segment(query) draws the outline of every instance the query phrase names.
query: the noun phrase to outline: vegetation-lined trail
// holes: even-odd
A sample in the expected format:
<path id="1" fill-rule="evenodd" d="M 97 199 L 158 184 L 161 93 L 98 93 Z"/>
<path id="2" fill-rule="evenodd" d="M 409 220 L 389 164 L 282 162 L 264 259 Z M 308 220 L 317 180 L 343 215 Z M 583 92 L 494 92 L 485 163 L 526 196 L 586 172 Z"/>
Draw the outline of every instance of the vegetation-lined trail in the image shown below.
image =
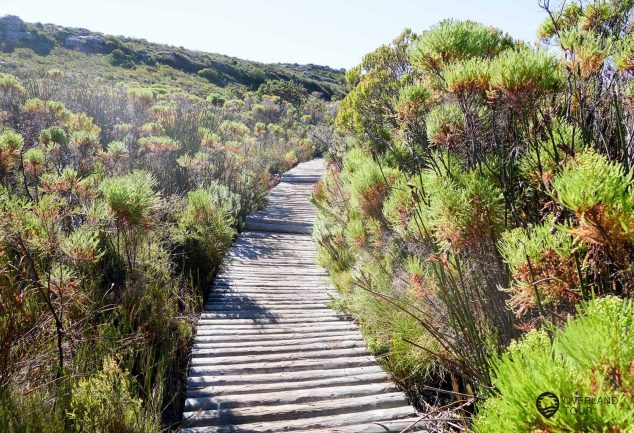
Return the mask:
<path id="1" fill-rule="evenodd" d="M 326 280 L 327 273 L 315 263 L 316 250 L 309 233 L 316 213 L 309 199 L 314 184 L 323 172 L 323 161 L 317 159 L 298 166 L 284 175 L 281 183 L 270 192 L 268 207 L 248 217 L 246 228 L 228 252 L 198 326 L 189 374 L 184 416 L 185 432 L 240 432 L 305 431 L 370 432 L 400 431 L 411 424 L 415 412 L 368 352 L 357 326 L 328 307 L 329 293 L 332 289 Z"/>

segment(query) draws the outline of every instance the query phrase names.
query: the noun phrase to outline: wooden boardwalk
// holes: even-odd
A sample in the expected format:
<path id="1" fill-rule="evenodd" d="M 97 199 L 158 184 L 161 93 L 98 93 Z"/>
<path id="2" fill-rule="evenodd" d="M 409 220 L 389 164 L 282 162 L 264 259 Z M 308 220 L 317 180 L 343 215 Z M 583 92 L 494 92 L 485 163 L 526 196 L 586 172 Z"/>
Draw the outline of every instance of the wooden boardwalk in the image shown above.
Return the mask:
<path id="1" fill-rule="evenodd" d="M 367 350 L 356 325 L 327 307 L 333 288 L 328 284 L 325 271 L 315 264 L 316 249 L 310 235 L 316 212 L 309 199 L 314 184 L 323 173 L 322 160 L 315 160 L 299 165 L 284 175 L 282 182 L 270 192 L 266 209 L 248 216 L 246 228 L 229 250 L 198 324 L 187 386 L 183 433 L 218 432 L 269 432 L 288 431 L 315 432 L 399 432 L 411 424 L 416 414 Z"/>

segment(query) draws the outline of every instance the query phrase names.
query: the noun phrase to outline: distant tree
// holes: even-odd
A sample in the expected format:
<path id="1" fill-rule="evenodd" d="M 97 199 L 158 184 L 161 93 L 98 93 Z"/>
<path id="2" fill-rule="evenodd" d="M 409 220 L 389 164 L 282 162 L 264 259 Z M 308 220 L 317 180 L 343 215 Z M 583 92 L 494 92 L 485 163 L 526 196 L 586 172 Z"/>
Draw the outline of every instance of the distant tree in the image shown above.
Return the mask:
<path id="1" fill-rule="evenodd" d="M 208 80 L 209 82 L 217 84 L 224 84 L 226 80 L 216 69 L 210 68 L 205 68 L 198 71 L 197 74 L 202 77 Z"/>
<path id="2" fill-rule="evenodd" d="M 126 68 L 131 68 L 135 66 L 132 56 L 125 53 L 122 49 L 116 48 L 111 52 L 110 57 L 110 63 L 115 66 L 118 66 Z"/>
<path id="3" fill-rule="evenodd" d="M 272 80 L 268 80 L 258 88 L 257 93 L 259 96 L 266 95 L 272 95 L 277 96 L 282 100 L 289 102 L 295 106 L 299 106 L 306 98 L 308 94 L 307 89 L 301 84 L 294 81 Z"/>

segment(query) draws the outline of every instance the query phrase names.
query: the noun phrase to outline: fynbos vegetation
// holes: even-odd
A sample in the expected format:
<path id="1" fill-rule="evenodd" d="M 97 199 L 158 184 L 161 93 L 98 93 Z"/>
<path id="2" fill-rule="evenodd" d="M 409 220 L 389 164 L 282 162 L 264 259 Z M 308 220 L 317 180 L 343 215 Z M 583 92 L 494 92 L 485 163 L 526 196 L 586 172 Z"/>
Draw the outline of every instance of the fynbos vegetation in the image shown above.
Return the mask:
<path id="1" fill-rule="evenodd" d="M 321 258 L 342 293 L 335 305 L 356 315 L 375 352 L 424 409 L 431 386 L 439 391 L 447 422 L 458 413 L 477 414 L 473 428 L 479 432 L 631 431 L 632 423 L 632 351 L 631 322 L 633 287 L 634 229 L 632 86 L 632 1 L 568 2 L 559 9 L 541 4 L 548 13 L 534 48 L 497 30 L 471 21 L 446 20 L 417 35 L 407 30 L 392 42 L 365 56 L 361 64 L 345 74 L 350 90 L 341 104 L 337 119 L 338 137 L 329 157 L 329 174 L 314 194 L 321 218 L 315 236 L 321 246 Z M 546 390 L 566 396 L 614 397 L 613 405 L 546 419 L 535 410 L 535 398 Z M 440 429 L 440 421 L 429 426 Z"/>
<path id="2" fill-rule="evenodd" d="M 360 64 L 345 72 L 315 65 L 264 64 L 47 24 L 28 24 L 13 16 L 0 18 L 0 430 L 11 432 L 158 432 L 178 429 L 183 409 L 183 392 L 195 319 L 226 251 L 241 228 L 246 214 L 262 207 L 282 172 L 317 155 L 326 154 L 327 176 L 314 187 L 313 202 L 320 211 L 313 236 L 319 247 L 319 258 L 339 292 L 331 306 L 356 317 L 370 348 L 423 414 L 419 424 L 429 432 L 519 433 L 634 432 L 634 0 L 570 0 L 556 5 L 540 0 L 545 17 L 534 44 L 514 39 L 502 31 L 477 22 L 447 19 L 418 34 L 407 29 L 393 41 L 364 56 Z M 289 403 L 277 426 L 296 413 Z M 320 360 L 298 365 L 306 371 Z"/>
<path id="3" fill-rule="evenodd" d="M 256 93 L 241 86 L 212 86 L 199 76 L 190 76 L 164 65 L 158 73 L 141 66 L 115 66 L 103 54 L 89 55 L 56 47 L 49 56 L 21 46 L 3 46 L 12 52 L 0 55 L 5 72 L 0 73 L 0 430 L 15 432 L 157 432 L 180 421 L 182 396 L 193 324 L 207 286 L 247 212 L 259 208 L 278 174 L 324 150 L 329 144 L 335 107 L 296 81 L 267 81 Z M 45 39 L 55 28 L 37 34 Z M 94 66 L 89 73 L 80 67 L 87 64 Z M 174 83 L 169 75 L 183 78 Z"/>

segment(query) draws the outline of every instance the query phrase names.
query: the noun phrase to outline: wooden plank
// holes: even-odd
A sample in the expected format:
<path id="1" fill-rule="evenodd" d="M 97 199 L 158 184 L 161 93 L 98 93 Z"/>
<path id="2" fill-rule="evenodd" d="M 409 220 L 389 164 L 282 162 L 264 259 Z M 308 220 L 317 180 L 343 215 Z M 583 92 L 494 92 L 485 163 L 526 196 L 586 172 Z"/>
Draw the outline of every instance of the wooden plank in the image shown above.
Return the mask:
<path id="1" fill-rule="evenodd" d="M 241 342 L 244 344 L 265 340 L 280 340 L 317 338 L 321 336 L 329 337 L 330 336 L 337 336 L 342 339 L 349 338 L 358 334 L 359 330 L 334 330 L 330 331 L 324 331 L 300 333 L 295 333 L 257 334 L 229 333 L 217 335 L 201 335 L 197 334 L 194 338 L 194 342 Z"/>
<path id="2" fill-rule="evenodd" d="M 314 337 L 293 338 L 285 339 L 259 339 L 256 344 L 245 345 L 245 343 L 240 341 L 216 342 L 206 342 L 202 340 L 193 344 L 194 349 L 201 348 L 216 348 L 219 350 L 225 350 L 231 348 L 236 348 L 247 349 L 261 347 L 271 347 L 284 350 L 284 346 L 290 346 L 319 343 L 328 344 L 334 344 L 353 340 L 362 342 L 363 340 L 359 333 L 349 333 L 349 335 L 343 337 L 340 335 L 325 335 Z"/>
<path id="3" fill-rule="evenodd" d="M 219 406 L 224 409 L 255 406 L 286 405 L 354 397 L 371 396 L 383 393 L 392 393 L 397 392 L 396 386 L 388 382 L 381 383 L 357 384 L 327 387 L 323 386 L 317 388 L 296 390 L 287 390 L 280 392 L 274 392 L 243 394 L 237 398 L 233 395 L 215 395 L 211 397 L 196 397 L 185 399 L 185 411 L 207 410 L 215 409 Z"/>
<path id="4" fill-rule="evenodd" d="M 331 386 L 344 386 L 375 383 L 385 383 L 389 381 L 388 375 L 381 371 L 380 372 L 356 374 L 349 376 L 332 376 L 310 380 L 282 381 L 271 383 L 252 383 L 229 385 L 215 385 L 198 388 L 191 388 L 187 393 L 191 398 L 211 396 L 231 395 L 238 399 L 240 394 L 246 394 L 276 392 L 291 390 L 303 390 L 307 392 L 312 389 Z"/>
<path id="5" fill-rule="evenodd" d="M 204 365 L 192 365 L 190 368 L 190 375 L 208 375 L 216 372 L 221 371 L 225 374 L 240 374 L 244 375 L 283 372 L 292 372 L 308 370 L 319 368 L 322 369 L 334 369 L 353 368 L 376 365 L 376 360 L 371 356 L 357 356 L 338 359 L 325 360 L 319 359 L 280 361 L 269 361 L 258 363 L 232 364 Z"/>
<path id="6" fill-rule="evenodd" d="M 189 388 L 214 386 L 237 385 L 253 385 L 294 382 L 298 382 L 338 377 L 354 377 L 359 375 L 377 373 L 383 373 L 381 367 L 376 365 L 334 369 L 320 369 L 296 371 L 288 371 L 269 373 L 262 373 L 249 375 L 239 374 L 209 374 L 189 375 L 187 387 Z"/>
<path id="7" fill-rule="evenodd" d="M 227 347 L 201 347 L 197 344 L 192 350 L 192 356 L 217 357 L 241 355 L 263 355 L 279 353 L 285 354 L 290 353 L 320 351 L 328 351 L 328 353 L 334 352 L 338 349 L 347 348 L 365 348 L 364 342 L 360 339 L 354 340 L 350 339 L 341 341 L 308 343 L 302 344 L 298 342 L 295 344 L 283 346 L 258 344 L 251 346 Z"/>
<path id="8" fill-rule="evenodd" d="M 365 347 L 353 347 L 351 348 L 329 348 L 325 350 L 301 351 L 292 352 L 294 351 L 272 353 L 238 354 L 225 354 L 222 356 L 209 356 L 204 353 L 193 354 L 191 366 L 231 364 L 245 364 L 269 362 L 287 362 L 301 360 L 306 360 L 336 358 L 340 358 L 344 356 L 352 356 L 354 357 L 370 355 Z"/>
<path id="9" fill-rule="evenodd" d="M 265 406 L 260 406 L 230 409 L 226 411 L 221 410 L 203 410 L 195 412 L 185 412 L 184 416 L 187 420 L 183 423 L 187 426 L 224 424 L 228 422 L 237 423 L 244 423 L 258 421 L 295 420 L 310 417 L 346 414 L 350 412 L 357 412 L 404 407 L 409 410 L 408 415 L 413 415 L 412 409 L 408 407 L 402 393 L 395 392 L 376 395 L 341 399 L 326 401 L 321 401 L 299 404 L 278 405 L 272 408 Z"/>

